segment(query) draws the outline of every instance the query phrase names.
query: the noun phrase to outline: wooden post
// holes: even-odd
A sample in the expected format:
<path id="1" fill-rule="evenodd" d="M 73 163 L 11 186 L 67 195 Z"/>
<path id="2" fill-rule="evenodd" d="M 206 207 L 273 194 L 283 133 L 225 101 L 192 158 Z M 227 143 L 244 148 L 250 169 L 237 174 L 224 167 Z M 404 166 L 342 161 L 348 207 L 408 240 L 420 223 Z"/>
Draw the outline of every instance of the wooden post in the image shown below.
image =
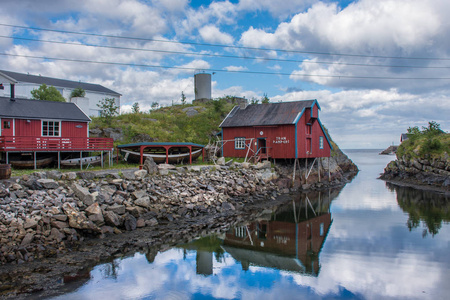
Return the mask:
<path id="1" fill-rule="evenodd" d="M 37 166 L 36 168 L 36 152 L 34 152 L 34 168 L 36 171 Z"/>
<path id="2" fill-rule="evenodd" d="M 318 163 L 318 180 L 320 183 L 321 179 L 320 173 L 321 167 L 321 158 L 319 158 Z"/>
<path id="3" fill-rule="evenodd" d="M 103 149 L 101 152 L 101 167 L 103 168 L 104 167 L 103 160 Z"/>
<path id="4" fill-rule="evenodd" d="M 307 185 L 307 179 L 308 165 L 308 158 L 306 158 L 305 161 L 305 182 Z"/>
<path id="5" fill-rule="evenodd" d="M 294 162 L 294 166 L 293 175 L 292 183 L 294 184 L 295 180 L 296 169 L 297 161 L 297 157 Z"/>
<path id="6" fill-rule="evenodd" d="M 82 153 L 80 150 L 80 170 L 82 170 Z"/>
<path id="7" fill-rule="evenodd" d="M 62 168 L 60 166 L 60 153 L 58 150 L 58 169 Z"/>

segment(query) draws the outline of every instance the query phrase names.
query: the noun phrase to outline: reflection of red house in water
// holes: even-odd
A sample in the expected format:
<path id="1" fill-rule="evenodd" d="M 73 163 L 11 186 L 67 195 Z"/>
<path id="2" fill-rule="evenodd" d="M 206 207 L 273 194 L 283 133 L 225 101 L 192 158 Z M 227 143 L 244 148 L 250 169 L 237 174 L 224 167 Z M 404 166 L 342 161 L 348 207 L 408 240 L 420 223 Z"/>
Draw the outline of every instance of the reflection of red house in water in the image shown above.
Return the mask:
<path id="1" fill-rule="evenodd" d="M 296 272 L 318 275 L 320 269 L 318 255 L 323 245 L 332 221 L 330 212 L 315 215 L 310 211 L 313 218 L 306 219 L 299 221 L 295 213 L 291 212 L 291 217 L 286 212 L 276 216 L 269 221 L 259 221 L 246 226 L 239 227 L 229 231 L 226 235 L 224 243 L 224 249 L 233 256 L 236 260 L 240 261 L 244 269 L 247 269 L 249 265 L 253 265 L 267 267 Z"/>

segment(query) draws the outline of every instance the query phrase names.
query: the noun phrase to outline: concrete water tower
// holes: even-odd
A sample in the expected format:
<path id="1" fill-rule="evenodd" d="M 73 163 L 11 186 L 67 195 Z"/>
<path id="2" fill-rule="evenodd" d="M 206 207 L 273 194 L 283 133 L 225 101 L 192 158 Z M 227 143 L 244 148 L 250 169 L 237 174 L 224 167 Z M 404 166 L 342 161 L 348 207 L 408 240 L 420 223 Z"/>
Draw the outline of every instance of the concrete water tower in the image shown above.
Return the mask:
<path id="1" fill-rule="evenodd" d="M 195 100 L 210 100 L 211 98 L 211 74 L 203 73 L 199 73 L 194 75 Z"/>

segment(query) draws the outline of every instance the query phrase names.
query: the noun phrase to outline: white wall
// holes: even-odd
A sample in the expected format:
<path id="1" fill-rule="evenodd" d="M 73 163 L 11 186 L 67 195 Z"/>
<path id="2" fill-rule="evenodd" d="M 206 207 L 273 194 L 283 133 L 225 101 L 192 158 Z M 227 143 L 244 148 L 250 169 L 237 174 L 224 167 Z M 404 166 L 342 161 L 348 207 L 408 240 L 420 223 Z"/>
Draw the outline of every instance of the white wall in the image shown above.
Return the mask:
<path id="1" fill-rule="evenodd" d="M 108 98 L 114 98 L 116 104 L 119 108 L 120 113 L 120 97 L 111 94 L 94 92 L 90 91 L 86 91 L 85 97 L 89 99 L 89 111 L 84 112 L 90 116 L 99 116 L 100 112 L 100 108 L 97 106 L 103 99 Z M 36 84 L 26 83 L 19 83 L 15 85 L 15 97 L 20 98 L 31 99 L 31 90 L 38 89 L 40 85 Z M 67 102 L 70 102 L 70 95 L 73 89 L 66 88 L 62 88 L 56 87 L 59 92 L 63 95 Z M 4 90 L 0 90 L 0 96 L 10 97 L 10 84 L 4 84 Z"/>

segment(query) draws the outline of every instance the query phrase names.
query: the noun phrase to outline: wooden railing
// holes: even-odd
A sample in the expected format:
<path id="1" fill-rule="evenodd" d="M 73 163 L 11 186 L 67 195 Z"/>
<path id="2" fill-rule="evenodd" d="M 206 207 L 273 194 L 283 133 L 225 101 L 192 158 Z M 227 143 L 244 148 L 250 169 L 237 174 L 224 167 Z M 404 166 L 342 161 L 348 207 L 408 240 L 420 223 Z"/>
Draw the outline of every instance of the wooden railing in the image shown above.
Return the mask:
<path id="1" fill-rule="evenodd" d="M 109 151 L 113 150 L 113 138 L 92 138 L 72 137 L 68 138 L 54 137 L 12 137 L 4 136 L 0 138 L 0 152 L 12 152 L 33 151 L 41 152 L 39 151 L 47 152 L 70 151 Z"/>

